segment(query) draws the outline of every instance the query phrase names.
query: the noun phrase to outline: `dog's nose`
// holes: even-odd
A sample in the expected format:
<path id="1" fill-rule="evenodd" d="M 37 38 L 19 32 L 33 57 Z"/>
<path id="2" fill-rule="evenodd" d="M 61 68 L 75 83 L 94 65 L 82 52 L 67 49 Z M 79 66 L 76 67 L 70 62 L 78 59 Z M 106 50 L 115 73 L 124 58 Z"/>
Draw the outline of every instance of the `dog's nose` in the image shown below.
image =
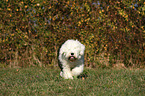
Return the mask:
<path id="1" fill-rule="evenodd" d="M 71 53 L 71 55 L 74 55 L 74 53 Z"/>

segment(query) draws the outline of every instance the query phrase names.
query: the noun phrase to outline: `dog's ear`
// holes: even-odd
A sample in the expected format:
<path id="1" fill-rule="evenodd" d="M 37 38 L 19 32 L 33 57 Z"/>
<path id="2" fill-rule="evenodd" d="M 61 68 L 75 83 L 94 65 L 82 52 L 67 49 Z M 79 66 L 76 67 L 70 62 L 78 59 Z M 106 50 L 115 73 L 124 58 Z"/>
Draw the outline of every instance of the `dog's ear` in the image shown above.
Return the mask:
<path id="1" fill-rule="evenodd" d="M 84 53 L 85 47 L 82 43 L 81 46 L 80 56 L 81 55 L 85 54 Z"/>

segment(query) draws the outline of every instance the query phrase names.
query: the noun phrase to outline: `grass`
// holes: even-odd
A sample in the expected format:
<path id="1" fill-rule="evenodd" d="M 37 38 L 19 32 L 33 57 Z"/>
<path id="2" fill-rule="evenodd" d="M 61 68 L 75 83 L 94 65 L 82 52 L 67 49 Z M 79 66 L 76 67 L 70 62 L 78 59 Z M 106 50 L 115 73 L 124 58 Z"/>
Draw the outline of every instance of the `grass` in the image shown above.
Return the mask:
<path id="1" fill-rule="evenodd" d="M 87 75 L 86 79 L 82 78 L 77 79 L 73 80 L 65 80 L 60 77 L 59 76 L 59 69 L 39 68 L 22 68 L 20 69 L 0 69 L 0 96 L 4 96 L 23 95 L 28 96 L 39 95 L 37 96 L 45 95 L 54 96 L 52 95 L 59 96 L 108 96 L 112 95 L 119 96 L 145 96 L 145 70 L 135 70 L 123 69 L 119 70 L 107 69 L 85 69 L 83 74 Z"/>

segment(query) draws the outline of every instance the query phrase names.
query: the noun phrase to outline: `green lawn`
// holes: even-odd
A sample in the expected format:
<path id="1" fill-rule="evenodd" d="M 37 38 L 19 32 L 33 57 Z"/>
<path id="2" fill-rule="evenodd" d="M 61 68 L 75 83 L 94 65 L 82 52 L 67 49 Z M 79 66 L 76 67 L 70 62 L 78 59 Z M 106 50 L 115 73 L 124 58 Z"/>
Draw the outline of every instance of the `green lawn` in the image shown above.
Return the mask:
<path id="1" fill-rule="evenodd" d="M 131 70 L 123 69 L 119 70 L 107 69 L 85 69 L 84 72 L 85 76 L 87 76 L 86 79 L 82 78 L 77 79 L 73 80 L 65 80 L 60 77 L 59 76 L 59 69 L 41 68 L 39 68 L 35 67 L 37 68 L 32 68 L 12 69 L 0 69 L 0 96 L 19 96 L 23 95 L 28 96 L 34 96 L 38 95 L 39 96 L 45 95 L 54 96 L 52 95 L 59 96 L 113 96 L 111 95 L 120 96 L 145 96 L 145 70 Z"/>

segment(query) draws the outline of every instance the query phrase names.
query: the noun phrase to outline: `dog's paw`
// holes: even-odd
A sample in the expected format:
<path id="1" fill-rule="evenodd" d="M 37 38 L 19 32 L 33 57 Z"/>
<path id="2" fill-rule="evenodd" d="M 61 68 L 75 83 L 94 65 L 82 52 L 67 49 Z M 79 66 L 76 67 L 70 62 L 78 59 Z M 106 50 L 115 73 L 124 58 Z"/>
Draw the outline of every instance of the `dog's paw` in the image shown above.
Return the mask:
<path id="1" fill-rule="evenodd" d="M 60 74 L 61 77 L 65 79 L 73 79 L 73 75 L 72 77 L 71 73 L 65 73 L 61 71 Z"/>

